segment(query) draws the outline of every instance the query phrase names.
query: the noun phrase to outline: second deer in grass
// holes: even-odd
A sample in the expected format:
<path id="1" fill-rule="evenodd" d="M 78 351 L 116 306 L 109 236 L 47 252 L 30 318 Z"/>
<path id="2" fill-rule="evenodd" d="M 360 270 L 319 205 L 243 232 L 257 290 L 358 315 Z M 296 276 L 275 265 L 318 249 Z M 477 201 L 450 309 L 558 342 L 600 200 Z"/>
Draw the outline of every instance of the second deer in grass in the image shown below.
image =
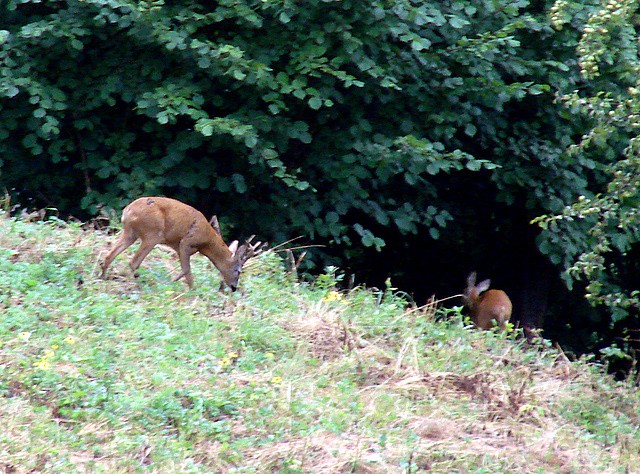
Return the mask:
<path id="1" fill-rule="evenodd" d="M 251 245 L 252 236 L 245 244 L 238 247 L 238 242 L 234 241 L 228 247 L 223 240 L 215 216 L 210 224 L 203 214 L 192 207 L 174 199 L 163 197 L 142 197 L 129 204 L 123 211 L 122 218 L 123 232 L 101 265 L 103 278 L 113 260 L 123 251 L 139 239 L 142 243 L 129 264 L 134 274 L 144 259 L 156 245 L 163 244 L 172 248 L 178 253 L 182 272 L 174 281 L 184 277 L 189 287 L 193 289 L 193 278 L 191 272 L 190 259 L 193 254 L 198 252 L 206 256 L 220 272 L 224 281 L 234 292 L 237 287 L 242 267 L 247 260 L 259 252 L 260 242 Z"/>
<path id="2" fill-rule="evenodd" d="M 497 325 L 499 328 L 504 330 L 512 312 L 512 304 L 507 294 L 501 290 L 489 289 L 490 284 L 490 280 L 484 280 L 476 285 L 476 273 L 474 272 L 467 277 L 467 286 L 464 292 L 463 297 L 465 304 L 469 308 L 471 321 L 480 329 L 491 329 Z"/>

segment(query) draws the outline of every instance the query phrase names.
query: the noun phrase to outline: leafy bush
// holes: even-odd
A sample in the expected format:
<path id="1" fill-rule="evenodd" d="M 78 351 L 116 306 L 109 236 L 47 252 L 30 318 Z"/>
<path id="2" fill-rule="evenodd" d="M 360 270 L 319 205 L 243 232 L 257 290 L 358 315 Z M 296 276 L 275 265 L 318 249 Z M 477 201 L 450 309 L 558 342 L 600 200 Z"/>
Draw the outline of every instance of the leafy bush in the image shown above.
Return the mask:
<path id="1" fill-rule="evenodd" d="M 166 193 L 210 209 L 223 209 L 239 225 L 281 241 L 300 233 L 313 239 L 381 248 L 386 239 L 426 231 L 434 240 L 459 213 L 456 194 L 479 180 L 478 193 L 492 180 L 502 201 L 513 205 L 524 192 L 527 209 L 557 210 L 587 187 L 583 169 L 592 167 L 589 159 L 564 160 L 561 156 L 570 136 L 581 131 L 582 122 L 563 116 L 561 106 L 553 103 L 550 87 L 573 88 L 575 73 L 566 57 L 577 37 L 569 29 L 554 35 L 547 17 L 526 1 L 475 2 L 326 2 L 255 1 L 150 3 L 122 1 L 41 4 L 34 1 L 6 2 L 0 48 L 0 153 L 3 184 L 17 194 L 68 213 L 96 214 L 100 208 L 120 209 L 126 200 L 147 193 Z"/>

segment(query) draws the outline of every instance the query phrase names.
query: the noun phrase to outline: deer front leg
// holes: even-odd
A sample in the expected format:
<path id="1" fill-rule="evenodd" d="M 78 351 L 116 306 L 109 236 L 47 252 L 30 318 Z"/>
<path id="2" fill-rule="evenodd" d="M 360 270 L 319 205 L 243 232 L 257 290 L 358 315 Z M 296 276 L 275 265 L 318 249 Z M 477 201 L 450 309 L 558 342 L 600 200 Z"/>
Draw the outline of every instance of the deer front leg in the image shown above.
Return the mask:
<path id="1" fill-rule="evenodd" d="M 181 274 L 177 276 L 174 280 L 175 281 L 179 280 L 180 278 L 184 277 L 190 289 L 193 289 L 193 278 L 191 272 L 190 263 L 190 259 L 193 254 L 196 251 L 186 239 L 183 239 L 180 243 L 178 250 L 178 255 L 180 260 L 181 266 Z"/>

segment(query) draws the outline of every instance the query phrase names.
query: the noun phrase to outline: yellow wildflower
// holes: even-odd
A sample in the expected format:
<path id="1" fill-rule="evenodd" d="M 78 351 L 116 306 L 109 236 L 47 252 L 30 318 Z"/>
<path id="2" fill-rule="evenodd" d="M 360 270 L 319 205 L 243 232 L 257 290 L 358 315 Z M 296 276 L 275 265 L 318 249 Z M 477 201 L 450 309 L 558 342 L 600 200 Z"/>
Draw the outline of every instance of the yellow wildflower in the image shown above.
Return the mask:
<path id="1" fill-rule="evenodd" d="M 270 383 L 274 385 L 278 385 L 282 383 L 283 380 L 282 377 L 278 376 L 274 376 L 270 381 Z"/>
<path id="2" fill-rule="evenodd" d="M 344 298 L 343 294 L 335 290 L 331 290 L 323 299 L 323 301 L 327 302 L 336 301 L 342 301 Z"/>
<path id="3" fill-rule="evenodd" d="M 43 370 L 47 370 L 51 368 L 51 364 L 49 359 L 45 357 L 43 357 L 34 365 L 38 368 Z"/>

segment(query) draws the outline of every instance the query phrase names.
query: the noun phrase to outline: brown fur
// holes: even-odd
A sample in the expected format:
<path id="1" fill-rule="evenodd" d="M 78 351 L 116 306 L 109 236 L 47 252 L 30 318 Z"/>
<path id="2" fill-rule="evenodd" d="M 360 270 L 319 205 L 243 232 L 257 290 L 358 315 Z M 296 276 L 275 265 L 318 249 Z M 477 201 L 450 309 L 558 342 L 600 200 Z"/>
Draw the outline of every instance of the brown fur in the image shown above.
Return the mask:
<path id="1" fill-rule="evenodd" d="M 101 266 L 103 278 L 113 260 L 123 251 L 140 238 L 141 244 L 129 264 L 134 274 L 144 259 L 156 245 L 163 244 L 173 248 L 179 256 L 182 272 L 175 280 L 184 277 L 189 287 L 193 289 L 193 279 L 190 266 L 190 259 L 193 254 L 198 252 L 206 256 L 221 273 L 224 281 L 232 290 L 236 289 L 243 263 L 254 254 L 259 244 L 252 246 L 247 242 L 235 251 L 237 241 L 228 247 L 218 232 L 214 229 L 201 212 L 188 205 L 174 199 L 162 197 L 142 197 L 129 204 L 123 211 L 122 218 L 123 230 L 119 239 L 114 245 Z"/>
<path id="2" fill-rule="evenodd" d="M 511 316 L 512 310 L 512 304 L 507 294 L 503 290 L 488 289 L 490 285 L 490 280 L 484 280 L 476 286 L 476 272 L 469 274 L 463 298 L 470 312 L 470 318 L 476 327 L 483 329 L 491 329 L 497 325 L 500 329 L 504 330 Z"/>

